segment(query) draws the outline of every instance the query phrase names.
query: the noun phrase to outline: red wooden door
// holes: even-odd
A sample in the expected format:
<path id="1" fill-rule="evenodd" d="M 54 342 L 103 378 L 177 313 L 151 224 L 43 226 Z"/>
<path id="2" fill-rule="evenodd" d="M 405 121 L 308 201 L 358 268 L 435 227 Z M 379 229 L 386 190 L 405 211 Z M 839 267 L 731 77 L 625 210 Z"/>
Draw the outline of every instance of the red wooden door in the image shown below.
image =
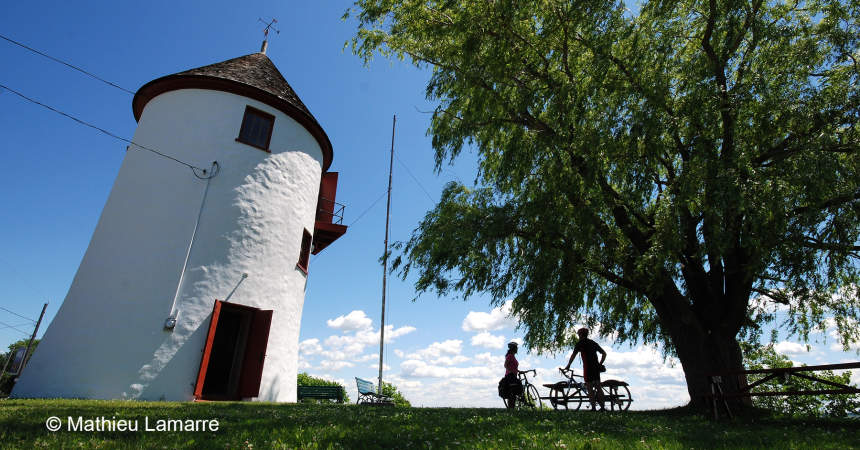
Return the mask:
<path id="1" fill-rule="evenodd" d="M 204 347 L 199 370 L 194 392 L 195 399 L 200 399 L 202 396 L 202 392 L 212 348 L 213 343 L 220 313 L 223 302 L 219 300 L 215 300 L 213 311 L 210 322 L 207 336 Z"/>
<path id="2" fill-rule="evenodd" d="M 240 380 L 238 398 L 246 398 L 255 397 L 259 395 L 260 386 L 273 310 L 255 310 L 251 321 Z"/>
<path id="3" fill-rule="evenodd" d="M 316 220 L 326 223 L 332 223 L 335 205 L 338 176 L 338 172 L 328 172 L 322 175 L 318 200 L 318 206 Z"/>

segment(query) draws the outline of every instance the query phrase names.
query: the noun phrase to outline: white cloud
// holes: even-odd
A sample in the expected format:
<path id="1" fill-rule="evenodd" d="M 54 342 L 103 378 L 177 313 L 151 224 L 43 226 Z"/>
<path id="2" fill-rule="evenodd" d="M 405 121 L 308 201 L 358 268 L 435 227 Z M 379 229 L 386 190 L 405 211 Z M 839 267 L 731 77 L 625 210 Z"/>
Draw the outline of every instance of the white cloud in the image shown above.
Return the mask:
<path id="1" fill-rule="evenodd" d="M 505 340 L 504 336 L 500 335 L 494 335 L 486 331 L 484 331 L 476 335 L 471 338 L 471 345 L 474 346 L 495 349 L 502 349 L 505 344 Z"/>
<path id="2" fill-rule="evenodd" d="M 363 353 L 366 344 L 359 342 L 354 335 L 331 335 L 324 342 L 326 348 L 333 349 L 339 349 L 347 351 L 353 354 L 358 354 Z"/>
<path id="3" fill-rule="evenodd" d="M 371 354 L 366 354 L 359 357 L 353 359 L 354 361 L 359 362 L 375 361 L 379 359 L 379 355 L 378 353 L 375 353 Z"/>
<path id="4" fill-rule="evenodd" d="M 366 316 L 365 312 L 359 310 L 355 310 L 344 316 L 340 316 L 332 320 L 327 320 L 326 322 L 329 327 L 343 331 L 355 331 L 370 328 L 372 324 L 372 320 Z"/>
<path id="5" fill-rule="evenodd" d="M 369 329 L 359 330 L 353 334 L 337 335 L 329 336 L 324 343 L 327 348 L 343 351 L 350 354 L 355 355 L 362 354 L 366 346 L 379 346 L 380 332 Z M 410 326 L 403 326 L 395 329 L 393 325 L 386 325 L 385 340 L 386 344 L 393 342 L 398 337 L 414 332 L 417 328 Z"/>
<path id="6" fill-rule="evenodd" d="M 841 343 L 836 342 L 829 346 L 830 350 L 835 351 L 841 352 L 846 351 Z M 848 345 L 848 352 L 856 352 L 860 351 L 860 342 L 856 342 Z"/>
<path id="7" fill-rule="evenodd" d="M 337 371 L 349 367 L 353 367 L 356 365 L 351 362 L 347 361 L 338 361 L 324 360 L 320 362 L 318 367 L 321 369 L 331 371 Z"/>
<path id="8" fill-rule="evenodd" d="M 826 330 L 828 337 L 834 341 L 829 347 L 829 350 L 841 352 L 845 351 L 842 342 L 842 336 L 840 335 L 836 325 L 836 320 L 832 318 L 825 319 Z M 860 327 L 852 318 L 846 318 L 846 327 L 850 330 L 854 330 L 854 332 L 849 334 L 849 341 L 854 337 L 860 337 L 860 332 L 857 331 Z M 848 343 L 848 351 L 852 351 L 855 352 L 860 351 L 860 341 L 857 341 Z"/>
<path id="9" fill-rule="evenodd" d="M 470 311 L 467 315 L 462 324 L 463 331 L 489 331 L 507 328 L 514 328 L 517 324 L 516 320 L 510 316 L 512 301 L 509 300 L 499 307 L 493 308 L 489 313 L 483 312 Z"/>
<path id="10" fill-rule="evenodd" d="M 462 350 L 462 340 L 447 340 L 442 342 L 435 342 L 426 348 L 405 356 L 407 358 L 421 360 L 430 360 L 437 359 L 443 356 L 455 356 L 460 354 Z"/>
<path id="11" fill-rule="evenodd" d="M 319 339 L 314 338 L 305 340 L 299 343 L 299 353 L 303 355 L 312 355 L 322 353 L 323 349 L 320 343 Z"/>
<path id="12" fill-rule="evenodd" d="M 750 299 L 750 307 L 768 313 L 776 313 L 789 311 L 789 305 L 775 302 L 773 299 L 765 296 L 757 296 Z"/>
<path id="13" fill-rule="evenodd" d="M 806 354 L 807 350 L 806 346 L 798 343 L 786 341 L 782 341 L 774 345 L 774 349 L 779 353 L 789 355 L 797 355 Z"/>
<path id="14" fill-rule="evenodd" d="M 504 356 L 500 355 L 494 355 L 488 352 L 475 355 L 473 358 L 474 361 L 483 363 L 489 367 L 503 367 L 504 361 Z"/>
<path id="15" fill-rule="evenodd" d="M 495 373 L 488 368 L 484 367 L 443 367 L 432 365 L 420 360 L 407 360 L 401 364 L 402 376 L 407 377 L 442 378 L 466 378 L 474 381 L 481 378 L 486 379 L 498 378 Z"/>
<path id="16" fill-rule="evenodd" d="M 467 362 L 471 359 L 462 355 L 457 355 L 452 357 L 448 356 L 444 356 L 428 361 L 432 364 L 438 365 L 451 366 L 465 362 Z"/>

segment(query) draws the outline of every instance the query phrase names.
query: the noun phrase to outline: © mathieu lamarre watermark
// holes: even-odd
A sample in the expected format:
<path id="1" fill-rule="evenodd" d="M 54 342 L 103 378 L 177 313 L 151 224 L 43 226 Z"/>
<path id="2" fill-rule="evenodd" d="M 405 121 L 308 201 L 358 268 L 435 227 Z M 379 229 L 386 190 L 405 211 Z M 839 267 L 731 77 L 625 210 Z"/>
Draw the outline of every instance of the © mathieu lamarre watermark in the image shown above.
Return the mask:
<path id="1" fill-rule="evenodd" d="M 109 418 L 103 416 L 89 418 L 68 416 L 65 420 L 56 416 L 51 416 L 45 422 L 46 430 L 53 432 L 59 431 L 108 432 L 136 432 L 140 431 L 149 432 L 214 432 L 219 430 L 220 425 L 218 419 L 151 419 L 147 416 L 140 419 L 118 419 L 114 416 Z"/>

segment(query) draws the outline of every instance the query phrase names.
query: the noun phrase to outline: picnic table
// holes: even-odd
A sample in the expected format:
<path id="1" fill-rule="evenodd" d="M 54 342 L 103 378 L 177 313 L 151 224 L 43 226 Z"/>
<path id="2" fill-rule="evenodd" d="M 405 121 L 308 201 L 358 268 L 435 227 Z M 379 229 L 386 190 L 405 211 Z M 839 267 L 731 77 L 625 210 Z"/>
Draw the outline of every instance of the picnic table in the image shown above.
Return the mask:
<path id="1" fill-rule="evenodd" d="M 822 379 L 810 374 L 817 371 L 830 370 L 838 370 L 860 368 L 860 362 L 850 363 L 761 369 L 734 371 L 709 374 L 707 375 L 711 390 L 710 399 L 715 420 L 719 418 L 719 407 L 723 406 L 729 418 L 733 417 L 726 399 L 736 397 L 771 396 L 779 396 L 845 394 L 860 394 L 860 389 L 850 386 Z M 832 389 L 773 391 L 752 391 L 768 381 L 780 378 L 787 383 L 790 377 L 796 377 L 821 383 L 835 388 Z M 734 376 L 745 376 L 753 374 L 766 375 L 761 379 L 742 387 L 739 392 L 725 393 L 722 388 L 723 378 Z"/>

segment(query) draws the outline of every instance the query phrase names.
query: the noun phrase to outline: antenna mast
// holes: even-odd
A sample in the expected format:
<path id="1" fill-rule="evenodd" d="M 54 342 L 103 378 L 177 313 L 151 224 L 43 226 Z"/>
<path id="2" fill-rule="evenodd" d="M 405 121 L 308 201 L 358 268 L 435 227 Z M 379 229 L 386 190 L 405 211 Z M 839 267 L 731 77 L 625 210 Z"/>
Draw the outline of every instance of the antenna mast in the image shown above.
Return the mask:
<path id="1" fill-rule="evenodd" d="M 379 369 L 378 388 L 378 393 L 381 397 L 383 393 L 383 380 L 382 376 L 383 372 L 383 349 L 384 339 L 385 317 L 386 288 L 387 274 L 388 248 L 389 224 L 390 212 L 391 194 L 394 148 L 394 142 L 396 119 L 396 115 L 393 116 L 389 174 L 387 197 L 386 222 L 384 244 L 383 267 L 382 300 L 382 308 L 380 334 Z"/>

